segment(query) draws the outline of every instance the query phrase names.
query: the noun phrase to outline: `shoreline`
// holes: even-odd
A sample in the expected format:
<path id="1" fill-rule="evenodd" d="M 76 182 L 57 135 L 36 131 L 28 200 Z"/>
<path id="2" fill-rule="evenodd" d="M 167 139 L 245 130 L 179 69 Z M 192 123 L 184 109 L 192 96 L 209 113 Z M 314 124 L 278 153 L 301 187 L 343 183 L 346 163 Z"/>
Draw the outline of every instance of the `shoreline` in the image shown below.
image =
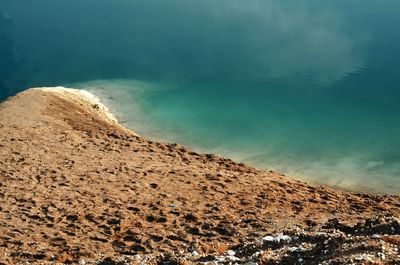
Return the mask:
<path id="1" fill-rule="evenodd" d="M 338 264 L 359 260 L 359 265 L 368 262 L 399 262 L 400 228 L 400 197 L 395 195 L 381 195 L 338 191 L 325 186 L 315 186 L 272 172 L 264 171 L 211 154 L 201 154 L 181 145 L 152 141 L 141 137 L 113 121 L 99 102 L 79 97 L 75 94 L 36 89 L 29 89 L 0 104 L 0 235 L 0 263 L 9 264 L 27 262 L 34 264 L 74 263 L 105 264 L 162 264 L 162 260 L 179 264 L 204 263 L 230 264 L 228 262 L 270 264 L 305 264 L 316 263 Z"/>
<path id="2" fill-rule="evenodd" d="M 339 191 L 359 193 L 379 194 L 382 195 L 386 194 L 395 195 L 400 193 L 396 190 L 390 189 L 383 184 L 385 183 L 374 182 L 370 181 L 369 184 L 361 185 L 363 184 L 334 184 L 335 180 L 333 177 L 331 182 L 325 182 L 313 177 L 303 174 L 294 173 L 289 167 L 284 170 L 272 169 L 277 167 L 266 166 L 262 163 L 252 163 L 251 161 L 243 162 L 242 159 L 236 159 L 224 154 L 219 152 L 212 152 L 212 153 L 218 156 L 230 158 L 231 159 L 238 163 L 243 163 L 262 171 L 272 171 L 286 176 L 295 180 L 302 181 L 314 186 L 325 186 Z M 135 126 L 128 126 L 131 124 L 124 124 L 119 122 L 119 117 L 123 118 L 124 114 L 118 111 L 118 107 L 113 106 L 112 102 L 104 98 L 104 94 L 100 93 L 99 94 L 94 91 L 92 86 L 92 91 L 88 91 L 83 88 L 67 88 L 73 91 L 85 91 L 82 95 L 84 97 L 92 97 L 96 98 L 96 102 L 102 106 L 113 118 L 117 124 L 124 128 L 133 132 L 134 128 L 129 128 Z M 171 142 L 161 137 L 154 138 L 144 134 L 138 135 L 136 131 L 135 134 L 150 140 L 166 143 L 170 143 Z M 208 152 L 206 148 L 193 147 L 192 145 L 185 143 L 184 145 L 197 151 L 202 152 Z M 109 104 L 102 104 L 105 102 Z M 87 92 L 90 95 L 86 95 Z"/>
<path id="3" fill-rule="evenodd" d="M 82 106 L 87 110 L 98 115 L 105 120 L 114 125 L 119 127 L 123 130 L 136 135 L 132 130 L 122 125 L 114 114 L 110 110 L 107 106 L 103 104 L 98 96 L 86 90 L 82 89 L 69 88 L 61 86 L 56 87 L 42 87 L 32 88 L 32 89 L 50 93 L 56 94 L 63 99 Z"/>

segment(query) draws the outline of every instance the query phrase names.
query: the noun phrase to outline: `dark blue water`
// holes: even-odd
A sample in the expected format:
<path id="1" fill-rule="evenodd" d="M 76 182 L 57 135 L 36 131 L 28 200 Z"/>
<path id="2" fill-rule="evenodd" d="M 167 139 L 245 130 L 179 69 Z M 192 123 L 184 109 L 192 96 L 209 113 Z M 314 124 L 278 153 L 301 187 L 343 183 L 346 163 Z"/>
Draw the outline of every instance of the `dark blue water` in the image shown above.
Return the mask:
<path id="1" fill-rule="evenodd" d="M 400 2 L 396 0 L 278 1 L 204 0 L 200 1 L 168 0 L 162 1 L 110 0 L 0 0 L 0 99 L 29 87 L 62 85 L 90 90 L 99 96 L 114 109 L 124 123 L 140 134 L 163 140 L 183 143 L 201 151 L 214 152 L 264 168 L 278 170 L 306 180 L 360 190 L 384 191 L 396 193 L 400 191 L 400 38 Z"/>

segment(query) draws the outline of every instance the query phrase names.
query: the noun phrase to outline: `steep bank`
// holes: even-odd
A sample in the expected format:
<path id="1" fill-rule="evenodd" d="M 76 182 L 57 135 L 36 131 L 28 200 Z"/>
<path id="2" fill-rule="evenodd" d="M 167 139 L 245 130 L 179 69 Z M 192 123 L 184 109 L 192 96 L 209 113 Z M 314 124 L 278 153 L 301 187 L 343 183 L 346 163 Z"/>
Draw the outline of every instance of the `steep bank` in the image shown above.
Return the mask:
<path id="1" fill-rule="evenodd" d="M 96 262 L 105 258 L 144 261 L 185 259 L 189 262 L 224 260 L 239 258 L 244 261 L 303 263 L 330 261 L 334 262 L 359 258 L 361 263 L 368 260 L 397 263 L 399 255 L 398 249 L 400 226 L 396 218 L 400 217 L 400 196 L 345 193 L 324 187 L 315 187 L 272 172 L 259 171 L 251 167 L 209 154 L 199 154 L 183 146 L 149 141 L 120 126 L 104 106 L 89 95 L 60 88 L 55 90 L 32 89 L 19 94 L 0 105 L 0 251 L 0 262 L 10 264 L 27 260 L 31 262 Z M 286 248 L 289 244 L 299 250 L 293 252 Z M 321 248 L 328 239 L 327 249 Z M 277 237 L 281 233 L 291 238 Z M 382 252 L 381 245 L 385 246 L 386 252 Z"/>

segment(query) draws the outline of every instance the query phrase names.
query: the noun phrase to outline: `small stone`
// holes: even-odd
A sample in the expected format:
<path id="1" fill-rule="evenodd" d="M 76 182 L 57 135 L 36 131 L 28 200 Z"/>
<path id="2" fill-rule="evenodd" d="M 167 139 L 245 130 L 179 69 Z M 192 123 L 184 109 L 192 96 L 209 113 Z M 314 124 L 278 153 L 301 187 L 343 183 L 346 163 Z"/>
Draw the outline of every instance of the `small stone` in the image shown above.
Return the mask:
<path id="1" fill-rule="evenodd" d="M 289 250 L 291 252 L 296 252 L 300 249 L 297 247 L 289 247 L 288 251 Z"/>
<path id="2" fill-rule="evenodd" d="M 291 241 L 291 237 L 287 235 L 279 234 L 277 234 L 279 235 L 275 237 L 275 241 L 279 242 L 281 241 L 285 241 L 289 242 Z"/>
<path id="3" fill-rule="evenodd" d="M 229 256 L 235 256 L 236 252 L 232 250 L 228 250 L 227 253 Z"/>
<path id="4" fill-rule="evenodd" d="M 266 236 L 261 239 L 264 241 L 266 241 L 270 242 L 274 241 L 274 238 L 271 236 Z"/>

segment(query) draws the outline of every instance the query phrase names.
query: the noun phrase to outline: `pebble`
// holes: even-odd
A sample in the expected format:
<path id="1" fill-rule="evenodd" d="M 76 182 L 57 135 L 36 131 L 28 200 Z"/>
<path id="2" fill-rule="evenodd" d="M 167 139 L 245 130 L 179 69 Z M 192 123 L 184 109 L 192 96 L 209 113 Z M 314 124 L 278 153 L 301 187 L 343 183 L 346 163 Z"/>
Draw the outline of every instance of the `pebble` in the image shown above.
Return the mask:
<path id="1" fill-rule="evenodd" d="M 285 241 L 290 242 L 292 240 L 290 236 L 286 235 L 285 235 L 281 233 L 282 234 L 279 234 L 275 237 L 270 236 L 266 236 L 262 238 L 263 241 L 274 242 L 274 241 L 276 242 Z"/>
<path id="2" fill-rule="evenodd" d="M 299 251 L 299 248 L 297 247 L 290 247 L 287 249 L 291 252 L 294 252 Z"/>
<path id="3" fill-rule="evenodd" d="M 278 242 L 282 241 L 286 241 L 290 242 L 291 241 L 291 237 L 287 235 L 280 234 L 279 233 L 277 237 L 275 237 L 275 241 L 279 241 Z"/>
<path id="4" fill-rule="evenodd" d="M 274 237 L 270 236 L 266 236 L 261 239 L 264 241 L 270 241 L 268 242 L 274 241 Z"/>
<path id="5" fill-rule="evenodd" d="M 236 254 L 236 252 L 232 250 L 228 250 L 227 253 L 229 256 L 235 256 Z"/>

